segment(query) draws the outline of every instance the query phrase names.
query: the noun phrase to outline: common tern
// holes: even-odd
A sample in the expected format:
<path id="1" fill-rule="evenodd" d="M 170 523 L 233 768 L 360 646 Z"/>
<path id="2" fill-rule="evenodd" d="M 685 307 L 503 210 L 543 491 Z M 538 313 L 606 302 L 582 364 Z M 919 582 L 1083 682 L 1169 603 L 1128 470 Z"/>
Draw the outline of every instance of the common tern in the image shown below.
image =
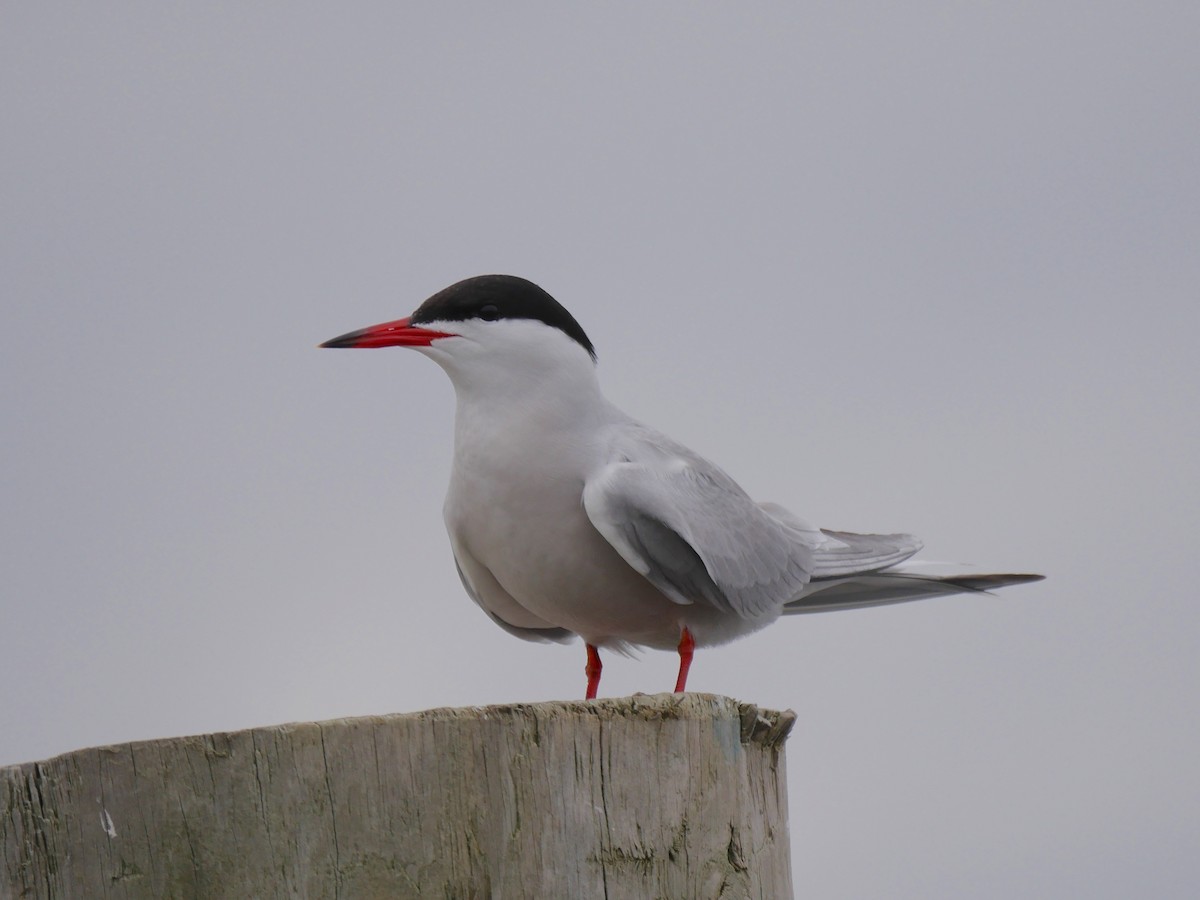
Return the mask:
<path id="1" fill-rule="evenodd" d="M 411 316 L 343 334 L 319 346 L 333 348 L 411 347 L 437 362 L 451 378 L 456 395 L 454 455 L 444 517 L 459 575 L 468 595 L 500 628 L 524 640 L 566 642 L 580 635 L 586 646 L 587 699 L 595 698 L 601 674 L 599 647 L 625 652 L 634 646 L 678 651 L 680 667 L 674 691 L 684 691 L 694 648 L 722 644 L 764 628 L 782 615 L 867 607 L 964 592 L 979 592 L 1042 579 L 1039 574 L 955 574 L 911 559 L 923 543 L 909 534 L 859 534 L 816 528 L 774 503 L 756 503 L 719 467 L 618 409 L 601 394 L 594 346 L 574 317 L 548 293 L 525 278 L 486 274 L 463 280 L 431 296 Z"/>

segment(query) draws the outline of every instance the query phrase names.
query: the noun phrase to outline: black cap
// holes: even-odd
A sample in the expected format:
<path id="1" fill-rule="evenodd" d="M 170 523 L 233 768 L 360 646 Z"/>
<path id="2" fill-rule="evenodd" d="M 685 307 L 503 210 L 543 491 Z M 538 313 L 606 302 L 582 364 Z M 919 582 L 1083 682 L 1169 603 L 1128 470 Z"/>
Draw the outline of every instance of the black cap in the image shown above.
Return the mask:
<path id="1" fill-rule="evenodd" d="M 596 355 L 593 345 L 582 328 L 570 313 L 548 293 L 537 285 L 523 278 L 507 275 L 481 275 L 455 283 L 427 299 L 412 315 L 410 321 L 414 326 L 439 321 L 519 319 L 536 320 L 561 331 L 581 345 L 595 361 Z"/>

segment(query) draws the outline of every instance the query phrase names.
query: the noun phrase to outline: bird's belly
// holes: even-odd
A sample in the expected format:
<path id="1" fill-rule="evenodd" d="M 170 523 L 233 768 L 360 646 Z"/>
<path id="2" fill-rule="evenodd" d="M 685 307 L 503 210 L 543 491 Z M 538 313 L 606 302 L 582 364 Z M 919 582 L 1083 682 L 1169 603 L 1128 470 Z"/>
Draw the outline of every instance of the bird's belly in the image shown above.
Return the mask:
<path id="1" fill-rule="evenodd" d="M 548 623 L 573 631 L 598 647 L 623 642 L 671 649 L 678 641 L 686 608 L 672 602 L 632 569 L 594 528 L 584 512 L 579 486 L 539 484 L 537 491 L 508 482 L 502 490 L 471 491 L 472 504 L 461 503 L 462 491 L 453 484 L 446 505 L 446 522 L 454 540 L 491 573 L 502 588 L 522 607 Z"/>

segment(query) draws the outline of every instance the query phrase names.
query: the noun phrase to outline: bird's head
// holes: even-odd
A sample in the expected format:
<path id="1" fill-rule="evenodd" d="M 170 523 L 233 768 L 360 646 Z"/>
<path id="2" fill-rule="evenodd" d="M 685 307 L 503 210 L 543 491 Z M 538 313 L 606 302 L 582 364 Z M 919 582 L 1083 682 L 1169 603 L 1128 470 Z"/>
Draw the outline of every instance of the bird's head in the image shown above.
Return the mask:
<path id="1" fill-rule="evenodd" d="M 457 386 L 526 375 L 541 378 L 558 371 L 594 366 L 595 352 L 592 343 L 574 317 L 546 291 L 526 279 L 505 275 L 483 275 L 460 281 L 429 297 L 411 316 L 350 332 L 320 344 L 328 348 L 375 348 L 397 346 L 416 348 L 440 364 L 450 375 Z"/>

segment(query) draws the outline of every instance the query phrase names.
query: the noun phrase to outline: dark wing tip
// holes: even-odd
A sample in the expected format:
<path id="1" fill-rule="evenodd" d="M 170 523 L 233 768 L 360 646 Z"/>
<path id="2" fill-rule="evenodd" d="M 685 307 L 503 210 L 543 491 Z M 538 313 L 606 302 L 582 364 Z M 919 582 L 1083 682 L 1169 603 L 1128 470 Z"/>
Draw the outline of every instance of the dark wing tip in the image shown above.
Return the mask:
<path id="1" fill-rule="evenodd" d="M 992 574 L 964 576 L 954 576 L 945 580 L 969 589 L 984 591 L 990 591 L 997 588 L 1021 584 L 1032 583 L 1044 580 L 1046 576 L 1039 574 L 1026 573 L 1028 574 Z"/>

